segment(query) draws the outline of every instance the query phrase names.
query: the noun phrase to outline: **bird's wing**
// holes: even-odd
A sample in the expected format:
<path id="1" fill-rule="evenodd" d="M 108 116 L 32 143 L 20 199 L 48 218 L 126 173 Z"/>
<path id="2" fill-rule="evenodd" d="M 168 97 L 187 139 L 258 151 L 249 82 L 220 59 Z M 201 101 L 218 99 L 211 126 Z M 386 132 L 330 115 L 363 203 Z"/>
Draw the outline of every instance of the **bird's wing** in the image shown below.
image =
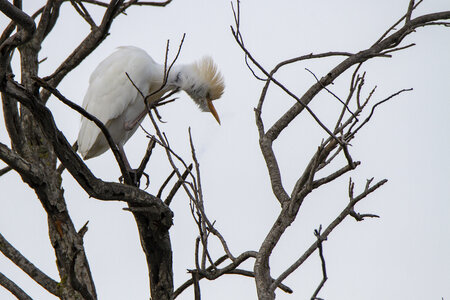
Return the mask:
<path id="1" fill-rule="evenodd" d="M 83 103 L 85 110 L 96 117 L 105 125 L 109 122 L 120 116 L 125 115 L 129 118 L 139 114 L 142 110 L 138 112 L 138 107 L 143 107 L 143 102 L 135 105 L 137 101 L 143 101 L 137 88 L 145 95 L 149 89 L 152 76 L 152 66 L 154 63 L 150 56 L 142 50 L 132 47 L 123 47 L 102 61 L 92 74 L 89 81 L 89 87 L 86 93 Z M 79 152 L 84 156 L 93 146 L 101 132 L 99 128 L 92 122 L 82 116 L 81 127 L 78 138 Z M 133 82 L 126 76 L 128 74 Z M 132 108 L 132 112 L 128 111 Z"/>

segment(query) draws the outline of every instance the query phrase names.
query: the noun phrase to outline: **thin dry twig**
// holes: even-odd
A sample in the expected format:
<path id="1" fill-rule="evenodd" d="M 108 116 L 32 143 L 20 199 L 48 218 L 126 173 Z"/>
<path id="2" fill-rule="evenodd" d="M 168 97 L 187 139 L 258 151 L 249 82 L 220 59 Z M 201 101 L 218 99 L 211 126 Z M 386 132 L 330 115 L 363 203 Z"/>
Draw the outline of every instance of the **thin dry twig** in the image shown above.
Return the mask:
<path id="1" fill-rule="evenodd" d="M 401 23 L 401 22 L 407 18 L 408 15 L 408 13 L 410 18 L 413 10 L 417 8 L 417 6 L 421 4 L 423 1 L 424 0 L 420 0 L 417 4 L 416 3 L 411 11 L 410 12 L 409 7 L 407 13 L 403 16 L 397 21 L 385 32 L 382 35 L 374 44 L 375 45 L 379 44 L 391 31 L 395 29 L 395 27 Z M 411 1 L 410 2 L 411 4 Z M 410 4 L 409 5 L 410 7 Z M 409 20 L 410 22 L 410 19 Z"/>
<path id="2" fill-rule="evenodd" d="M 312 71 L 307 68 L 305 68 L 305 70 L 312 74 L 318 83 L 321 84 L 323 89 L 324 89 L 335 98 L 342 104 L 343 104 L 344 108 L 356 119 L 357 119 L 357 116 L 351 111 L 346 102 L 342 101 L 338 96 L 329 89 L 327 87 L 323 86 L 319 79 L 317 77 Z"/>
<path id="3" fill-rule="evenodd" d="M 314 230 L 314 235 L 316 236 L 317 240 L 317 245 L 321 262 L 322 274 L 323 278 L 314 292 L 310 300 L 313 300 L 320 299 L 316 297 L 320 291 L 323 287 L 328 278 L 327 276 L 326 265 L 325 259 L 323 253 L 323 240 L 320 239 L 321 235 L 322 225 L 320 225 L 319 229 Z"/>
<path id="4" fill-rule="evenodd" d="M 164 201 L 165 204 L 169 206 L 171 203 L 173 198 L 181 186 L 185 181 L 188 175 L 191 174 L 192 167 L 193 167 L 191 163 L 178 180 L 174 185 L 172 189 Z M 174 173 L 175 174 L 174 170 L 171 174 L 172 177 Z"/>
<path id="5" fill-rule="evenodd" d="M 207 217 L 205 212 L 202 197 L 203 199 L 201 187 L 200 172 L 199 164 L 195 153 L 195 149 L 193 144 L 191 131 L 189 127 L 189 135 L 191 148 L 192 158 L 193 158 L 197 176 L 197 180 L 198 186 L 197 191 L 200 196 L 199 201 L 196 203 L 198 211 L 202 217 L 202 219 L 205 223 L 204 227 L 211 233 L 215 235 L 220 241 L 225 252 L 232 261 L 235 261 L 236 259 L 232 254 L 229 248 L 225 239 L 219 231 L 212 224 Z"/>
<path id="6" fill-rule="evenodd" d="M 235 13 L 235 17 L 236 29 L 232 27 L 231 28 L 232 33 L 237 43 L 244 52 L 245 54 L 252 62 L 256 66 L 260 69 L 268 79 L 273 82 L 283 90 L 287 94 L 294 99 L 306 109 L 308 113 L 312 116 L 316 123 L 331 136 L 336 139 L 337 142 L 341 144 L 342 142 L 330 131 L 310 108 L 298 97 L 287 88 L 283 84 L 277 80 L 268 72 L 265 69 L 259 62 L 255 60 L 251 53 L 248 51 L 243 42 L 242 36 L 240 32 L 240 28 L 238 27 L 239 23 L 239 14 Z M 238 0 L 238 9 L 240 2 Z"/>
<path id="7" fill-rule="evenodd" d="M 376 103 L 372 108 L 370 113 L 366 119 L 354 130 L 349 134 L 348 138 L 350 138 L 354 137 L 357 132 L 366 124 L 367 124 L 373 115 L 375 111 L 376 108 L 380 105 L 390 100 L 395 97 L 404 92 L 410 91 L 414 90 L 411 88 L 407 88 L 409 89 L 404 89 L 400 90 L 395 93 L 392 94 L 386 98 Z"/>
<path id="8" fill-rule="evenodd" d="M 92 18 L 90 14 L 83 4 L 83 2 L 79 0 L 70 0 L 71 3 L 74 8 L 81 17 L 93 28 L 97 27 L 96 23 L 95 22 Z"/>

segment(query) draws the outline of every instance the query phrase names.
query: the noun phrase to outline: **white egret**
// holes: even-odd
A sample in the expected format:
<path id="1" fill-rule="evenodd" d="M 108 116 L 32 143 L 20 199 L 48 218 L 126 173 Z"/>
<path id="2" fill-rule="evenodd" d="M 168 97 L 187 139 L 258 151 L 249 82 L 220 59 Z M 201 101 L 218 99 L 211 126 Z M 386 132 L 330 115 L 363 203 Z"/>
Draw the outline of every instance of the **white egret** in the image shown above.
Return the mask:
<path id="1" fill-rule="evenodd" d="M 108 129 L 111 136 L 122 152 L 123 146 L 135 132 L 145 116 L 147 109 L 141 94 L 149 95 L 161 88 L 164 78 L 164 66 L 157 63 L 142 49 L 135 47 L 118 47 L 118 50 L 101 62 L 92 74 L 89 80 L 89 86 L 83 102 L 83 108 L 88 112 L 99 119 Z M 206 57 L 195 63 L 184 65 L 173 65 L 164 88 L 146 100 L 151 104 L 157 102 L 165 93 L 177 89 L 184 90 L 202 110 L 211 112 L 220 125 L 220 119 L 211 101 L 221 98 L 224 88 L 223 78 L 211 58 Z M 101 155 L 110 148 L 106 139 L 99 128 L 91 121 L 82 116 L 81 125 L 78 137 L 78 149 L 84 160 Z"/>

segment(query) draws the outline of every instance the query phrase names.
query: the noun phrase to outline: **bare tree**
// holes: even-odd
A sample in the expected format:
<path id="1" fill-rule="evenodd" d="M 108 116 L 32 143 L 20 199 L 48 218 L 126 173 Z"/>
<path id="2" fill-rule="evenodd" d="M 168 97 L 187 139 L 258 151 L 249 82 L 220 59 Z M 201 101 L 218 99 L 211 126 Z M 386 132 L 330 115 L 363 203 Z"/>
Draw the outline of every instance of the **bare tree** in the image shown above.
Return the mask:
<path id="1" fill-rule="evenodd" d="M 356 204 L 387 182 L 386 178 L 374 183 L 373 178 L 369 179 L 361 192 L 355 194 L 355 183 L 349 178 L 348 190 L 349 202 L 329 225 L 325 227 L 320 226 L 314 233 L 318 239 L 283 272 L 274 279 L 270 271 L 270 257 L 285 231 L 295 220 L 304 202 L 310 194 L 358 167 L 361 163 L 353 159 L 349 146 L 361 129 L 370 121 L 378 106 L 411 89 L 402 89 L 385 98 L 371 104 L 375 95 L 376 86 L 366 95 L 362 92 L 365 81 L 364 63 L 373 58 L 379 57 L 390 58 L 393 53 L 414 46 L 414 44 L 402 45 L 403 40 L 418 28 L 439 25 L 449 27 L 450 11 L 427 14 L 413 18 L 413 12 L 422 1 L 410 0 L 404 15 L 375 41 L 372 46 L 356 53 L 342 52 L 310 53 L 280 62 L 269 71 L 256 60 L 244 42 L 243 34 L 240 30 L 241 15 L 239 1 L 233 8 L 235 24 L 231 29 L 236 42 L 244 53 L 246 64 L 256 79 L 265 82 L 255 112 L 256 123 L 258 130 L 260 147 L 267 166 L 273 193 L 280 205 L 279 215 L 256 254 L 254 268 L 254 275 L 259 299 L 275 299 L 275 291 L 286 278 L 296 270 L 317 250 L 321 259 L 323 278 L 310 298 L 317 299 L 320 291 L 327 279 L 326 267 L 322 245 L 329 235 L 346 217 L 351 216 L 358 221 L 379 216 L 369 213 L 358 213 L 354 210 Z M 281 172 L 273 146 L 277 139 L 293 120 L 308 113 L 324 131 L 325 136 L 307 165 L 297 180 L 291 192 L 286 190 L 282 181 Z M 317 81 L 301 95 L 296 95 L 274 76 L 280 69 L 288 65 L 327 57 L 343 57 L 342 61 L 320 78 L 306 68 Z M 297 102 L 272 125 L 267 130 L 262 116 L 268 90 L 272 86 L 276 86 Z M 325 91 L 342 104 L 342 110 L 336 114 L 335 126 L 329 128 L 313 111 L 309 105 L 321 91 Z M 340 98 L 327 87 L 347 71 L 352 71 L 347 96 Z M 339 157 L 343 157 L 346 163 L 339 168 L 331 168 L 331 163 L 336 161 Z"/>
<path id="2" fill-rule="evenodd" d="M 294 291 L 282 282 L 296 270 L 316 251 L 320 257 L 323 277 L 310 299 L 316 299 L 327 279 L 324 243 L 335 228 L 349 215 L 359 221 L 377 216 L 373 214 L 356 212 L 355 205 L 384 184 L 386 179 L 375 181 L 370 178 L 360 192 L 355 192 L 355 185 L 350 177 L 348 187 L 349 202 L 329 225 L 315 229 L 316 240 L 281 274 L 274 276 L 270 270 L 270 257 L 285 231 L 296 219 L 305 200 L 314 192 L 357 168 L 361 162 L 354 160 L 349 146 L 363 127 L 370 121 L 378 106 L 411 89 L 401 89 L 385 98 L 377 99 L 374 87 L 368 93 L 364 91 L 365 75 L 362 64 L 376 57 L 391 58 L 393 53 L 414 46 L 413 44 L 402 45 L 403 40 L 418 28 L 436 25 L 449 26 L 450 11 L 435 13 L 413 17 L 414 10 L 421 2 L 410 1 L 405 14 L 370 47 L 356 53 L 332 52 L 302 55 L 279 63 L 269 71 L 257 60 L 246 46 L 240 29 L 241 15 L 239 1 L 233 5 L 234 23 L 231 30 L 237 44 L 243 51 L 246 63 L 256 79 L 264 82 L 255 113 L 261 151 L 265 160 L 273 193 L 280 206 L 279 215 L 257 251 L 249 250 L 236 255 L 205 210 L 199 164 L 190 132 L 191 164 L 171 148 L 169 138 L 159 129 L 156 107 L 148 105 L 148 115 L 154 127 L 155 134 L 148 133 L 149 141 L 147 150 L 135 176 L 127 171 L 118 149 L 104 125 L 58 91 L 58 84 L 107 37 L 112 21 L 132 6 L 165 6 L 172 1 L 153 2 L 113 0 L 109 3 L 90 0 L 71 0 L 70 4 L 91 27 L 91 31 L 58 68 L 49 76 L 40 78 L 38 57 L 43 41 L 58 23 L 59 10 L 66 0 L 50 0 L 31 17 L 22 10 L 22 1 L 0 0 L 0 10 L 12 20 L 0 38 L 0 85 L 5 123 L 10 139 L 10 147 L 0 142 L 0 157 L 8 166 L 0 171 L 0 176 L 13 169 L 28 186 L 35 191 L 47 214 L 50 241 L 54 249 L 60 279 L 52 279 L 26 258 L 0 234 L 0 251 L 48 292 L 62 299 L 97 299 L 95 287 L 83 244 L 83 237 L 87 230 L 87 224 L 77 231 L 68 212 L 63 192 L 61 174 L 65 168 L 82 188 L 93 198 L 105 201 L 124 201 L 135 218 L 148 266 L 151 297 L 156 300 L 173 299 L 193 285 L 195 299 L 201 299 L 200 279 L 214 280 L 226 274 L 254 277 L 259 299 L 274 299 L 277 288 L 289 294 Z M 51 95 L 98 125 L 107 139 L 122 173 L 123 183 L 108 182 L 96 177 L 76 153 L 56 124 L 46 104 Z M 273 146 L 279 136 L 293 120 L 309 113 L 324 133 L 324 138 L 297 179 L 292 191 L 286 190 Z M 172 225 L 173 214 L 169 206 L 177 191 L 183 191 L 189 198 L 192 216 L 198 229 L 194 255 L 195 267 L 189 270 L 192 278 L 174 290 L 173 281 L 172 251 L 169 230 Z M 277 72 L 286 65 L 330 57 L 343 57 L 342 61 L 320 78 L 310 71 L 316 82 L 301 95 L 297 95 L 276 78 Z M 163 147 L 173 171 L 154 195 L 139 188 L 139 181 L 155 146 Z M 263 118 L 264 104 L 271 87 L 277 87 L 295 100 L 295 104 L 267 129 Z M 323 90 L 342 104 L 332 127 L 319 118 L 308 105 Z M 339 97 L 328 86 L 346 72 L 352 72 L 346 97 Z M 0 284 L 19 299 L 31 299 L 22 288 L 0 273 Z M 11 66 L 11 57 L 17 52 L 21 57 L 21 82 L 17 81 Z M 104 7 L 104 14 L 100 24 L 95 23 L 86 4 Z M 212 256 L 209 246 L 213 237 L 221 244 L 222 254 L 217 257 Z M 242 269 L 240 265 L 249 260 L 254 260 L 253 270 Z M 165 70 L 167 75 L 178 56 L 170 63 L 166 53 Z M 172 187 L 163 200 L 163 192 L 173 180 Z M 169 103 L 168 94 L 157 105 Z M 343 158 L 344 164 L 338 168 L 339 158 Z M 144 102 L 148 95 L 140 91 Z M 177 54 L 181 51 L 182 41 Z"/>

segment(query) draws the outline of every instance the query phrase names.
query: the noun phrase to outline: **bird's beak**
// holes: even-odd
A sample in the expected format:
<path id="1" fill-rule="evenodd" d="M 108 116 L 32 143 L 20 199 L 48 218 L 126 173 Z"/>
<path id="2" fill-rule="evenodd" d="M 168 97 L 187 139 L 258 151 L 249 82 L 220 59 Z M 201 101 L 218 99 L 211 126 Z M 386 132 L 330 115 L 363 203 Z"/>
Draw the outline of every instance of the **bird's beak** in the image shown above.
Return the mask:
<path id="1" fill-rule="evenodd" d="M 219 124 L 219 125 L 221 124 L 220 121 L 218 114 L 214 106 L 213 105 L 211 100 L 207 99 L 207 104 L 210 111 Z"/>

